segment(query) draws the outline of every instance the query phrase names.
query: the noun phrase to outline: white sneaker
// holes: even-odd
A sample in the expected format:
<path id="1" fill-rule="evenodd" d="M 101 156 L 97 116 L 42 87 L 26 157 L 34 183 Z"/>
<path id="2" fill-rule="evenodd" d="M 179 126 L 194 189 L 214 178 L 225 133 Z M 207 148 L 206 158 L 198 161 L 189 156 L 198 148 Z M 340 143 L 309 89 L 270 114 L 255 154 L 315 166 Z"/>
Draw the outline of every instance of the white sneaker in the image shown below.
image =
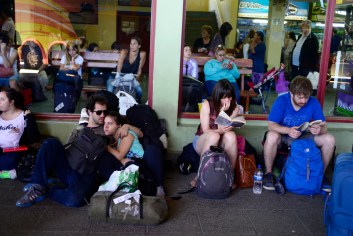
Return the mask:
<path id="1" fill-rule="evenodd" d="M 80 119 L 79 121 L 79 125 L 85 124 L 88 123 L 89 118 L 89 114 L 88 116 L 86 108 L 82 108 L 81 111 Z"/>
<path id="2" fill-rule="evenodd" d="M 165 197 L 165 194 L 163 186 L 159 186 L 158 185 L 157 190 L 156 196 L 161 197 Z"/>

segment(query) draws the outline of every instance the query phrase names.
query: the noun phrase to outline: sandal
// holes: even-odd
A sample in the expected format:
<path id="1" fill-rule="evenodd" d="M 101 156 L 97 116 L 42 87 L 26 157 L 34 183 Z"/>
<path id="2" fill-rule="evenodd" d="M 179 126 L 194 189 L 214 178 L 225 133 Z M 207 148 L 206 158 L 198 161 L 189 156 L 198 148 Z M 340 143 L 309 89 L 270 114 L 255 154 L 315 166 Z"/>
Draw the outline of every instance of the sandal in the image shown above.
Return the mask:
<path id="1" fill-rule="evenodd" d="M 196 177 L 194 178 L 190 181 L 190 183 L 191 187 L 195 188 L 197 184 L 197 177 Z"/>

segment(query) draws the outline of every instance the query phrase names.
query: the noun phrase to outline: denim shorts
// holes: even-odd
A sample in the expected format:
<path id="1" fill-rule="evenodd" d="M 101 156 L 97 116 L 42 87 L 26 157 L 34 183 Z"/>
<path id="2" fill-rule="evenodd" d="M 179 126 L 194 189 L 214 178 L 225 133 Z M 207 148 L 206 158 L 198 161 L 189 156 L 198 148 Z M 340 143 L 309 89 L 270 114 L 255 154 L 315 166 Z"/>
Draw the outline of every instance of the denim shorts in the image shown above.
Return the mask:
<path id="1" fill-rule="evenodd" d="M 200 136 L 199 135 L 195 135 L 195 136 L 192 142 L 193 147 L 196 152 L 197 152 L 196 149 L 197 151 L 196 146 L 197 142 Z"/>

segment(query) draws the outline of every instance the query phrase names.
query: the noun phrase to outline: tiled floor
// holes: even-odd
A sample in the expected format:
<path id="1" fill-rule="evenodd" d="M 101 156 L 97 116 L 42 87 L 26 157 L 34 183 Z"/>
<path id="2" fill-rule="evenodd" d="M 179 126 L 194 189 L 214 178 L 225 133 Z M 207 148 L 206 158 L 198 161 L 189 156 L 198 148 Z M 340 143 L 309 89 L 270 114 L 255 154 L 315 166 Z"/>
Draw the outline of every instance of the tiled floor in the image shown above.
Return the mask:
<path id="1" fill-rule="evenodd" d="M 15 208 L 15 201 L 23 195 L 22 188 L 24 184 L 14 180 L 0 180 L 0 236 L 12 235 L 118 235 L 240 235 L 325 235 L 325 228 L 323 222 L 323 215 L 324 201 L 322 196 L 318 195 L 312 198 L 287 193 L 281 197 L 272 191 L 265 191 L 260 195 L 254 195 L 251 189 L 236 189 L 229 198 L 224 200 L 208 200 L 199 198 L 193 193 L 184 194 L 180 200 L 168 200 L 169 216 L 167 220 L 160 225 L 147 227 L 143 226 L 131 226 L 102 223 L 88 218 L 87 206 L 79 208 L 70 208 L 64 207 L 48 199 L 31 207 L 23 209 Z M 189 182 L 193 176 L 179 174 L 174 164 L 177 155 L 169 155 L 166 168 L 165 184 L 166 190 L 170 196 L 177 196 L 178 192 L 187 190 Z"/>

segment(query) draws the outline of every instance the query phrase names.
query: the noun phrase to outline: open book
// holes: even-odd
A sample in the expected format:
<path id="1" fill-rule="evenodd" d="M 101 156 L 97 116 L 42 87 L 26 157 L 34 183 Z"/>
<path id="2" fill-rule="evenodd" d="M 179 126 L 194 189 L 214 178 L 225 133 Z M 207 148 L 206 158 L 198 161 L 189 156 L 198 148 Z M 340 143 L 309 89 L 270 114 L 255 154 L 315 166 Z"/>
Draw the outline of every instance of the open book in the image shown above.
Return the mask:
<path id="1" fill-rule="evenodd" d="M 215 123 L 220 125 L 227 126 L 231 126 L 239 128 L 246 124 L 246 122 L 243 116 L 239 116 L 232 119 L 223 111 L 221 111 L 217 117 L 215 121 Z"/>
<path id="2" fill-rule="evenodd" d="M 297 129 L 302 132 L 306 130 L 310 127 L 315 124 L 319 124 L 319 126 L 322 122 L 322 120 L 314 120 L 316 121 L 309 122 L 305 122 L 300 125 Z"/>

